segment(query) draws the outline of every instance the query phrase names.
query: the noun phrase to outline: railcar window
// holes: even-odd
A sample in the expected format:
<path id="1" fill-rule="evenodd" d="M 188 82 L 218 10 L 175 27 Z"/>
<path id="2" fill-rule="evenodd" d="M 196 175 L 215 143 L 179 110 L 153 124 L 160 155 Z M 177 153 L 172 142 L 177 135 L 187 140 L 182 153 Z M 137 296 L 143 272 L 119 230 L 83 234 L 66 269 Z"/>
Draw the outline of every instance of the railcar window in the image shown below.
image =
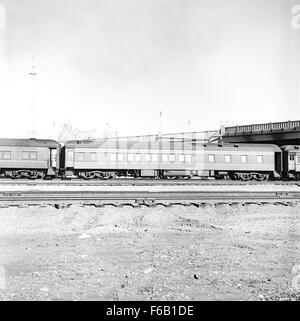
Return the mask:
<path id="1" fill-rule="evenodd" d="M 257 163 L 263 163 L 263 156 L 262 155 L 258 155 L 257 158 Z"/>
<path id="2" fill-rule="evenodd" d="M 167 154 L 163 154 L 162 157 L 162 161 L 164 162 L 168 162 L 168 155 Z"/>
<path id="3" fill-rule="evenodd" d="M 71 162 L 73 162 L 73 158 L 74 154 L 73 151 L 69 150 L 67 153 L 67 160 Z"/>
<path id="4" fill-rule="evenodd" d="M 24 160 L 28 160 L 29 158 L 29 152 L 23 152 L 22 155 L 22 159 Z"/>
<path id="5" fill-rule="evenodd" d="M 30 152 L 29 155 L 30 160 L 37 160 L 37 152 Z"/>
<path id="6" fill-rule="evenodd" d="M 175 162 L 175 156 L 176 155 L 172 154 L 168 156 L 170 157 L 169 158 L 170 162 Z"/>
<path id="7" fill-rule="evenodd" d="M 11 152 L 8 151 L 4 151 L 3 154 L 3 159 L 7 160 L 11 159 Z"/>
<path id="8" fill-rule="evenodd" d="M 208 155 L 208 159 L 209 163 L 213 163 L 215 160 L 215 156 L 213 155 Z"/>
<path id="9" fill-rule="evenodd" d="M 192 160 L 192 156 L 190 155 L 185 155 L 185 161 L 187 162 L 191 162 Z"/>
<path id="10" fill-rule="evenodd" d="M 290 154 L 290 161 L 294 161 L 295 159 L 295 155 L 294 154 Z"/>
<path id="11" fill-rule="evenodd" d="M 297 163 L 300 164 L 300 156 L 297 156 Z"/>
<path id="12" fill-rule="evenodd" d="M 245 155 L 241 155 L 241 163 L 247 163 L 247 156 Z"/>
<path id="13" fill-rule="evenodd" d="M 141 154 L 136 153 L 135 156 L 136 161 L 141 161 Z"/>
<path id="14" fill-rule="evenodd" d="M 90 157 L 91 161 L 96 161 L 97 160 L 96 153 L 92 153 L 94 152 L 90 153 Z"/>
<path id="15" fill-rule="evenodd" d="M 148 162 L 152 161 L 151 160 L 151 154 L 145 154 L 145 160 Z"/>
<path id="16" fill-rule="evenodd" d="M 156 154 L 152 154 L 152 160 L 153 162 L 157 162 L 158 160 L 158 155 Z"/>
<path id="17" fill-rule="evenodd" d="M 116 154 L 112 153 L 111 156 L 111 161 L 116 161 Z"/>
<path id="18" fill-rule="evenodd" d="M 77 153 L 78 157 L 77 155 L 78 161 L 83 161 L 84 159 L 84 153 L 82 152 Z"/>
<path id="19" fill-rule="evenodd" d="M 225 155 L 225 163 L 231 163 L 231 155 Z"/>
<path id="20" fill-rule="evenodd" d="M 122 154 L 118 154 L 118 161 L 123 161 L 124 159 L 124 155 Z"/>
<path id="21" fill-rule="evenodd" d="M 134 159 L 134 154 L 128 154 L 128 161 L 133 161 Z"/>
<path id="22" fill-rule="evenodd" d="M 179 157 L 179 162 L 184 162 L 185 160 L 185 155 L 180 154 Z"/>

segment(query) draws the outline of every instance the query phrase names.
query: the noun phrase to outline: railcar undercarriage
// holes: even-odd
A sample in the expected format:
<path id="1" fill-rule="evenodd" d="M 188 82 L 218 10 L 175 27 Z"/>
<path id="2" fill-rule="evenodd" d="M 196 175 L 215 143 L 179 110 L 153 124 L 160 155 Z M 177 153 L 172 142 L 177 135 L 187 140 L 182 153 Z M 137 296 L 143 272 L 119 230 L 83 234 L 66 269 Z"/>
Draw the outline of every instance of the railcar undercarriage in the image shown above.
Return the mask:
<path id="1" fill-rule="evenodd" d="M 164 179 L 189 179 L 193 178 L 204 179 L 214 178 L 217 179 L 226 179 L 246 181 L 254 180 L 259 181 L 266 181 L 270 179 L 279 179 L 281 178 L 279 174 L 275 172 L 229 172 L 215 171 L 213 175 L 207 176 L 201 176 L 193 174 L 193 171 L 179 171 L 157 170 L 153 170 L 150 175 L 148 170 L 147 174 L 141 170 L 78 170 L 68 169 L 62 176 L 65 178 L 81 178 L 86 180 L 97 179 L 105 179 L 128 178 L 141 178 Z"/>
<path id="2" fill-rule="evenodd" d="M 42 179 L 46 177 L 47 173 L 47 172 L 40 170 L 21 169 L 15 170 L 17 169 L 12 169 L 14 170 L 7 170 L 3 171 L 3 175 L 6 177 L 8 177 L 14 179 L 20 179 L 24 178 L 33 179 Z"/>
<path id="3" fill-rule="evenodd" d="M 77 176 L 78 178 L 82 178 L 87 180 L 94 179 L 112 179 L 120 177 L 131 177 L 135 178 L 141 176 L 139 175 L 139 171 L 135 170 L 128 170 L 112 171 L 108 171 L 94 170 L 90 171 L 84 170 L 80 170 L 71 174 Z M 65 176 L 68 177 L 68 175 Z"/>
<path id="4" fill-rule="evenodd" d="M 4 177 L 14 179 L 51 179 L 55 177 L 56 177 L 56 173 L 53 169 L 49 168 L 47 169 L 0 169 L 0 173 L 2 177 Z"/>
<path id="5" fill-rule="evenodd" d="M 233 180 L 238 180 L 247 181 L 252 180 L 261 181 L 265 181 L 269 180 L 270 176 L 270 174 L 264 173 L 259 173 L 255 172 L 245 173 L 241 172 L 243 173 L 235 173 L 231 176 Z"/>

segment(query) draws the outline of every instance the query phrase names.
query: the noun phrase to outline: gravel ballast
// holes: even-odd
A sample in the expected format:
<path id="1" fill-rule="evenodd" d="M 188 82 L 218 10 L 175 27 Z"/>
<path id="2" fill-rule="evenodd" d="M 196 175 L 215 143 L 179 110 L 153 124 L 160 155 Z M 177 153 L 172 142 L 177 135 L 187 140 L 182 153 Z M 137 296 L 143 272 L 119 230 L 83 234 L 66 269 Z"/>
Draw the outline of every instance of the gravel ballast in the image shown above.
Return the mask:
<path id="1" fill-rule="evenodd" d="M 0 208 L 0 264 L 5 270 L 5 288 L 0 288 L 0 300 L 299 300 L 299 293 L 294 283 L 300 263 L 300 204 L 292 206 L 272 205 L 224 205 L 204 205 L 198 208 L 193 206 L 147 207 L 133 208 L 129 206 L 118 208 L 111 206 L 100 208 L 92 206 L 72 206 L 58 210 L 53 207 Z"/>

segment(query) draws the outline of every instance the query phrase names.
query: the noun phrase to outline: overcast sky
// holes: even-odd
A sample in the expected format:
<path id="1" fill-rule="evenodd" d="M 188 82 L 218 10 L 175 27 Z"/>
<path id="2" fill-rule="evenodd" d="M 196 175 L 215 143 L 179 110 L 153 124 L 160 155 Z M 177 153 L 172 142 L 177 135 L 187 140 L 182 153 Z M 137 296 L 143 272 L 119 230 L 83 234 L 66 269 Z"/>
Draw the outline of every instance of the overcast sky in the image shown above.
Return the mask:
<path id="1" fill-rule="evenodd" d="M 297 80 L 300 74 L 300 30 L 291 28 L 292 7 L 300 1 L 294 0 L 6 0 L 0 0 L 0 4 L 5 7 L 6 14 L 0 12 L 0 83 L 1 137 L 25 137 L 30 129 L 31 87 L 30 73 L 34 55 L 37 74 L 35 90 L 36 96 L 36 115 L 38 136 L 52 136 L 59 123 L 68 122 L 83 129 L 94 128 L 101 136 L 107 122 L 121 135 L 157 133 L 159 124 L 159 111 L 162 111 L 162 132 L 200 131 L 219 128 L 220 124 L 243 124 L 300 119 L 299 100 L 297 105 Z"/>

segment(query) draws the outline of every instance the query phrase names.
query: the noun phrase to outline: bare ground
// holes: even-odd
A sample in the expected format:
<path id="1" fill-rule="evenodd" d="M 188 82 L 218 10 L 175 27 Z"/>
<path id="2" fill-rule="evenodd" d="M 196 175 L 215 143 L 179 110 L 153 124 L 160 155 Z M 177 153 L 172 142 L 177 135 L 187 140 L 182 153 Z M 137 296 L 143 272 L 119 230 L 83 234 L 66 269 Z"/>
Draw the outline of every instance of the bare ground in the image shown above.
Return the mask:
<path id="1" fill-rule="evenodd" d="M 109 207 L 102 208 L 73 206 L 65 209 L 57 209 L 50 207 L 0 208 L 0 264 L 5 272 L 6 278 L 2 275 L 2 290 L 0 285 L 0 300 L 299 300 L 300 296 L 293 282 L 300 272 L 300 204 L 292 206 L 272 205 L 225 205 L 207 205 L 199 208 L 192 206 L 181 206 L 146 208 L 133 208 L 126 206 L 121 208 Z"/>

